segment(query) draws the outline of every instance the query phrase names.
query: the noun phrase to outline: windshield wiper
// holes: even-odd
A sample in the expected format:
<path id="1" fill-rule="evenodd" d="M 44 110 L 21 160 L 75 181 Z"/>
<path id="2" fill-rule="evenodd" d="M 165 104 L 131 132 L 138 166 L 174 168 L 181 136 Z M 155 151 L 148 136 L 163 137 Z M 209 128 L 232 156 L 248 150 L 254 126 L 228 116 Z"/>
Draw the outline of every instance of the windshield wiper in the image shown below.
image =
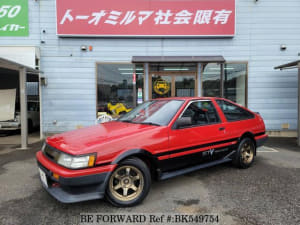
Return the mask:
<path id="1" fill-rule="evenodd" d="M 117 120 L 120 122 L 131 123 L 135 123 L 133 121 L 129 120 Z"/>
<path id="2" fill-rule="evenodd" d="M 141 122 L 140 124 L 151 125 L 158 126 L 162 126 L 160 124 L 151 122 Z"/>
<path id="3" fill-rule="evenodd" d="M 120 122 L 130 123 L 137 124 L 152 125 L 157 126 L 161 126 L 161 125 L 156 123 L 150 122 L 135 122 L 131 120 L 117 120 Z"/>

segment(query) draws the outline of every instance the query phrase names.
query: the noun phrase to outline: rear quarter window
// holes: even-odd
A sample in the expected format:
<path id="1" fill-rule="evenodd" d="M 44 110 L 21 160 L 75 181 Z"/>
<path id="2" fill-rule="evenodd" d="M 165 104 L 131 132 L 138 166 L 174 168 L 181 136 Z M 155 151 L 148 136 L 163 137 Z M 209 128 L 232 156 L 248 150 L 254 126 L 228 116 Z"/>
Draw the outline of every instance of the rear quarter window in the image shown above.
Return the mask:
<path id="1" fill-rule="evenodd" d="M 228 122 L 237 121 L 251 119 L 252 119 L 256 116 L 250 112 L 229 102 L 222 100 L 216 100 L 217 103 L 220 107 L 224 114 Z"/>

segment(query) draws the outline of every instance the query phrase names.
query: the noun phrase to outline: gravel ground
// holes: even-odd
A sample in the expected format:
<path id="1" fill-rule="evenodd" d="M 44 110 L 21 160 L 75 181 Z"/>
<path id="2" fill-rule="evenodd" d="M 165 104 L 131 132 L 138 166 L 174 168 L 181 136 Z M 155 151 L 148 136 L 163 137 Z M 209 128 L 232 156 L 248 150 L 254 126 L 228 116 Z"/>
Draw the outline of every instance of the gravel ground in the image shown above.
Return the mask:
<path id="1" fill-rule="evenodd" d="M 121 209 L 113 207 L 104 200 L 98 200 L 72 204 L 63 204 L 58 202 L 44 191 L 40 183 L 35 158 L 35 152 L 40 148 L 41 143 L 32 144 L 30 150 L 15 150 L 15 145 L 0 145 L 0 225 L 10 225 L 79 224 L 80 213 L 172 213 L 205 214 L 212 213 L 220 215 L 220 224 L 239 225 L 287 224 L 292 225 L 300 224 L 300 148 L 296 147 L 294 139 L 270 139 L 265 147 L 260 148 L 254 164 L 251 168 L 245 170 L 233 168 L 229 163 L 202 170 L 161 182 L 153 182 L 149 195 L 141 205 L 131 208 L 125 208 Z"/>

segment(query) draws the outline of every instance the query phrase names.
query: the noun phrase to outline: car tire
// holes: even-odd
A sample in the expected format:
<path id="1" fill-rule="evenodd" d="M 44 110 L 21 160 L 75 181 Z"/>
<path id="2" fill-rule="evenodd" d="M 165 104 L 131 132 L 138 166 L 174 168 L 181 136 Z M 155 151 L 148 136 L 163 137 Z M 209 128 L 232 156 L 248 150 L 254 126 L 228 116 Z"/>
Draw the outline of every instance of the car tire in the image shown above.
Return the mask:
<path id="1" fill-rule="evenodd" d="M 253 140 L 249 138 L 243 138 L 239 143 L 237 151 L 233 160 L 233 163 L 236 167 L 244 169 L 248 168 L 253 164 L 255 155 L 256 148 Z"/>
<path id="2" fill-rule="evenodd" d="M 140 158 L 132 157 L 134 158 L 129 158 L 121 162 L 115 170 L 111 174 L 107 184 L 106 193 L 106 197 L 109 202 L 115 206 L 120 207 L 128 207 L 136 205 L 142 202 L 147 195 L 150 189 L 151 183 L 151 175 L 148 167 Z"/>

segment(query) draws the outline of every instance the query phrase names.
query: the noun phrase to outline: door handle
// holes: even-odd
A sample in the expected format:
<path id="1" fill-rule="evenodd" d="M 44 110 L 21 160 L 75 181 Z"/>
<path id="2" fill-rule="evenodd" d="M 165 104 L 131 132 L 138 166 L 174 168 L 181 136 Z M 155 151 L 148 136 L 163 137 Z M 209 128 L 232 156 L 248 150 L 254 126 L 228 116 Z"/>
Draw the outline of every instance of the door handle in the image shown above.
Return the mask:
<path id="1" fill-rule="evenodd" d="M 219 131 L 221 131 L 225 130 L 225 127 L 221 127 L 220 126 Z"/>

